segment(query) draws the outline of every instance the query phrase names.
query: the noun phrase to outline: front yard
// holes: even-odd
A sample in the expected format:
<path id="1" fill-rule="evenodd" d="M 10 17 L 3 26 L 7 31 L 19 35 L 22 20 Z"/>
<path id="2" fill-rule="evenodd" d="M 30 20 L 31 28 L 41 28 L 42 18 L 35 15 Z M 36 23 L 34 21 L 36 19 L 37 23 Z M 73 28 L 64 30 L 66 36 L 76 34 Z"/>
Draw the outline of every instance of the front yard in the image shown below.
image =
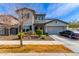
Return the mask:
<path id="1" fill-rule="evenodd" d="M 34 44 L 35 45 L 31 44 L 27 44 L 29 45 L 24 45 L 21 47 L 18 45 L 0 45 L 0 53 L 72 53 L 72 51 L 71 50 L 67 48 L 62 45 L 47 45 L 49 44 L 44 45 Z"/>
<path id="2" fill-rule="evenodd" d="M 28 43 L 23 44 L 23 46 L 21 46 L 19 45 L 20 41 L 19 44 L 17 41 L 19 40 L 19 36 L 22 35 L 24 36 L 22 38 L 22 40 L 27 40 L 30 41 L 28 40 L 33 41 L 31 40 L 39 41 L 44 40 L 42 41 L 50 41 L 50 42 L 54 41 L 56 40 L 52 39 L 49 35 L 42 35 L 40 36 L 36 34 L 29 34 L 31 35 L 27 34 L 23 35 L 23 34 L 23 33 L 18 34 L 20 35 L 17 35 L 13 36 L 15 35 L 5 36 L 0 36 L 1 43 L 3 39 L 5 42 L 5 39 L 8 43 L 8 40 L 13 40 L 11 41 L 15 44 L 11 45 L 12 44 L 9 45 L 5 43 L 7 45 L 0 45 L 0 53 L 72 53 L 74 52 L 69 49 L 65 47 L 64 46 L 64 45 L 57 43 L 58 44 L 52 43 L 51 44 L 51 45 L 47 42 L 47 44 L 33 44 L 31 41 L 31 44 L 26 44 Z M 13 42 L 15 39 L 16 41 L 18 44 L 17 46 L 15 43 L 16 42 Z M 53 40 L 51 41 L 49 40 Z M 25 42 L 26 41 L 24 41 L 24 42 Z M 9 43 L 10 43 L 10 42 L 9 41 Z M 36 41 L 36 43 L 37 43 L 37 42 Z"/>

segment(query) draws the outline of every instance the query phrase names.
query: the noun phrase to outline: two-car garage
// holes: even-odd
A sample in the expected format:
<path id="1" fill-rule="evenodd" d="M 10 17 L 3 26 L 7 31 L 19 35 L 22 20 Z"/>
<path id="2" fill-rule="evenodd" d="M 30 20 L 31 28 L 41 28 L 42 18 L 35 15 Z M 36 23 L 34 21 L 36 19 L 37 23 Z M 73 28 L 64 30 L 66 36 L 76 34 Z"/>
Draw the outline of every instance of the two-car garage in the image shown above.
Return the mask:
<path id="1" fill-rule="evenodd" d="M 49 34 L 60 34 L 58 33 L 67 29 L 67 27 L 68 23 L 65 22 L 60 20 L 53 20 L 49 22 L 45 25 L 45 32 Z"/>
<path id="2" fill-rule="evenodd" d="M 47 26 L 47 33 L 50 34 L 60 34 L 58 33 L 66 29 L 66 27 L 62 26 Z"/>

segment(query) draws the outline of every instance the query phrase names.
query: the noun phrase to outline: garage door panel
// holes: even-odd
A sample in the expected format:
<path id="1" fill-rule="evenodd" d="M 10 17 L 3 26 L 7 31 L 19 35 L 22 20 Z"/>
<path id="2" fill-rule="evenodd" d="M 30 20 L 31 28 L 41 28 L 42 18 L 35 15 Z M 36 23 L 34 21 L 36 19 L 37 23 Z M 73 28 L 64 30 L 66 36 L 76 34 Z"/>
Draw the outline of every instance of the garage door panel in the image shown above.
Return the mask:
<path id="1" fill-rule="evenodd" d="M 63 28 L 65 27 L 52 27 L 48 26 L 47 29 L 47 33 L 52 34 L 57 34 L 65 29 Z"/>

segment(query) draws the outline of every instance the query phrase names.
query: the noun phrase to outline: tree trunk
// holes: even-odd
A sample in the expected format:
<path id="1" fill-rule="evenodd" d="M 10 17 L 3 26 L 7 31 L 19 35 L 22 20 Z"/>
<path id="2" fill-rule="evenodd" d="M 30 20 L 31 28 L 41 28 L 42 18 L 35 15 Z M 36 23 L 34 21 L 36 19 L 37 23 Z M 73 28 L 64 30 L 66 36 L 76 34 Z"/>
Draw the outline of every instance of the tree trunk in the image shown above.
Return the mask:
<path id="1" fill-rule="evenodd" d="M 19 28 L 19 32 L 22 32 L 22 25 L 20 25 Z"/>
<path id="2" fill-rule="evenodd" d="M 19 32 L 19 25 L 18 27 L 18 34 Z"/>
<path id="3" fill-rule="evenodd" d="M 20 46 L 23 46 L 22 38 L 20 38 Z"/>
<path id="4" fill-rule="evenodd" d="M 20 35 L 20 46 L 23 46 L 22 37 Z M 22 30 L 22 25 L 20 25 L 19 27 L 19 31 L 21 34 Z"/>

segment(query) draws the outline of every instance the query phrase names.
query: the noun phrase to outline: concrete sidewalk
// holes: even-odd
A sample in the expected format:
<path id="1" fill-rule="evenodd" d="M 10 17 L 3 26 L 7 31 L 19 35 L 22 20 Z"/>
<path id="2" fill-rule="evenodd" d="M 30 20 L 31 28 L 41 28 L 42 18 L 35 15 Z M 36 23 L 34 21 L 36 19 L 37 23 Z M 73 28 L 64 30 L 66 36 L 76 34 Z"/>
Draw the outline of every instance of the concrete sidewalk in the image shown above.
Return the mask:
<path id="1" fill-rule="evenodd" d="M 74 52 L 79 53 L 79 43 L 75 41 L 67 39 L 68 38 L 64 38 L 56 35 L 50 35 L 50 37 L 51 37 L 57 41 L 61 42 L 61 44 L 62 42 L 64 46 L 69 48 L 70 49 Z"/>
<path id="2" fill-rule="evenodd" d="M 63 44 L 58 41 L 23 41 L 23 44 L 48 44 L 52 45 L 55 44 L 53 45 L 57 44 L 58 45 Z M 11 41 L 13 40 L 9 41 L 4 41 L 0 40 L 0 45 L 10 45 L 8 44 L 12 45 L 16 45 L 14 44 L 19 45 L 20 43 L 20 41 L 18 40 Z"/>
<path id="3" fill-rule="evenodd" d="M 79 54 L 75 53 L 76 54 L 72 53 L 1 53 L 0 56 L 78 56 Z"/>

